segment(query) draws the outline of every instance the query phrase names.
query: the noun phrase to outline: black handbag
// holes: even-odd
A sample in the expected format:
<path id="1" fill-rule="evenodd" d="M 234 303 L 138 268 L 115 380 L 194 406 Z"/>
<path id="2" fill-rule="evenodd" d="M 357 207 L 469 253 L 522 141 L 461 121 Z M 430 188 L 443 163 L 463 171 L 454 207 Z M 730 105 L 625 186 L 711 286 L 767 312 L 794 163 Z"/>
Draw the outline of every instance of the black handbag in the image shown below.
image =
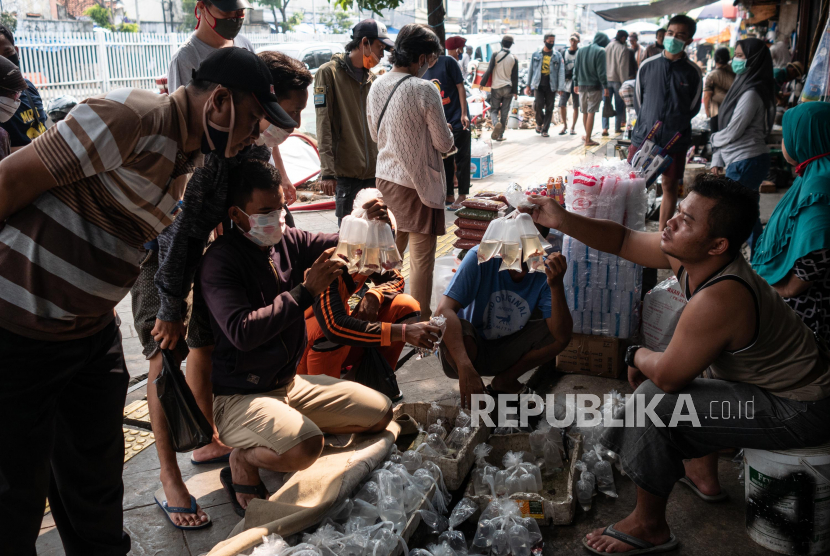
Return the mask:
<path id="1" fill-rule="evenodd" d="M 382 393 L 395 402 L 401 395 L 394 371 L 384 357 L 375 348 L 365 348 L 363 358 L 357 365 L 355 370 L 354 381 L 364 385 Z"/>
<path id="2" fill-rule="evenodd" d="M 176 452 L 189 452 L 212 443 L 213 429 L 198 405 L 173 354 L 168 350 L 162 350 L 163 364 L 162 369 L 154 383 L 156 388 L 157 395 L 167 422 L 171 442 Z"/>
<path id="3" fill-rule="evenodd" d="M 603 110 L 602 113 L 602 117 L 608 118 L 615 117 L 616 113 L 612 105 L 613 96 L 604 96 Z"/>

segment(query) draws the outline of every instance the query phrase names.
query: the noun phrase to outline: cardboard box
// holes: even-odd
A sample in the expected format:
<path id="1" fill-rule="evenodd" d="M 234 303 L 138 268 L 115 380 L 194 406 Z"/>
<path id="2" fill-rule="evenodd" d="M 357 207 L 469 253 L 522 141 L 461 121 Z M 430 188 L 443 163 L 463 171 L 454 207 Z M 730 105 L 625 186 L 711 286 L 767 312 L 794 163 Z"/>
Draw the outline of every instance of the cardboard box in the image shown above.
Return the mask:
<path id="1" fill-rule="evenodd" d="M 488 177 L 494 173 L 493 157 L 493 153 L 491 152 L 482 157 L 471 157 L 471 164 L 470 169 L 471 175 L 471 179 L 482 179 Z"/>
<path id="2" fill-rule="evenodd" d="M 581 457 L 583 450 L 583 437 L 579 435 L 575 438 L 569 437 L 569 460 L 565 462 L 566 468 L 558 481 L 563 484 L 563 488 L 558 488 L 553 492 L 531 493 L 516 493 L 508 496 L 518 504 L 524 517 L 534 517 L 541 526 L 552 524 L 559 525 L 567 525 L 572 523 L 575 513 L 577 500 L 574 488 L 576 474 L 575 463 Z M 489 463 L 503 470 L 502 460 L 507 451 L 530 451 L 529 432 L 505 435 L 492 435 L 487 442 L 493 449 L 485 460 Z M 472 499 L 479 507 L 479 511 L 483 511 L 491 501 L 491 496 L 475 496 L 474 485 L 471 479 L 464 496 Z M 543 475 L 543 484 L 548 476 Z"/>
<path id="3" fill-rule="evenodd" d="M 451 491 L 458 490 L 474 464 L 475 458 L 473 450 L 476 445 L 487 441 L 491 431 L 485 426 L 475 428 L 471 436 L 460 450 L 455 458 L 426 456 L 422 454 L 423 460 L 433 461 L 441 469 L 446 487 Z M 416 421 L 423 429 L 427 429 L 427 414 L 431 404 L 424 402 L 414 402 L 412 403 L 403 403 L 394 408 L 393 415 L 395 419 L 407 414 Z M 444 410 L 444 415 L 452 424 L 459 410 L 459 406 L 451 406 L 440 404 Z"/>
<path id="4" fill-rule="evenodd" d="M 624 361 L 625 352 L 628 346 L 628 340 L 611 337 L 577 334 L 573 334 L 571 342 L 557 357 L 557 366 L 562 372 L 595 376 L 607 378 L 618 378 L 627 371 Z"/>

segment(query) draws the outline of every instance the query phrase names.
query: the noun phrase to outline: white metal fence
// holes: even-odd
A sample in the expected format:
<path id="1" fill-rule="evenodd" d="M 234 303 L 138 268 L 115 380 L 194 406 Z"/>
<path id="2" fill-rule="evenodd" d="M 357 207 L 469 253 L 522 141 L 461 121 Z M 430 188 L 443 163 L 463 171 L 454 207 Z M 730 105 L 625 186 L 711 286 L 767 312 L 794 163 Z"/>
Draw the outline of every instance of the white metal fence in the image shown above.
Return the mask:
<path id="1" fill-rule="evenodd" d="M 109 33 L 98 30 L 92 33 L 21 34 L 16 37 L 16 44 L 19 48 L 22 71 L 38 88 L 45 102 L 63 95 L 72 95 L 80 100 L 123 87 L 156 89 L 155 78 L 166 74 L 172 55 L 187 38 L 189 33 L 150 34 L 146 33 Z M 268 34 L 246 35 L 255 48 L 275 43 L 305 41 L 346 42 L 347 35 L 302 35 L 289 33 L 285 34 Z"/>

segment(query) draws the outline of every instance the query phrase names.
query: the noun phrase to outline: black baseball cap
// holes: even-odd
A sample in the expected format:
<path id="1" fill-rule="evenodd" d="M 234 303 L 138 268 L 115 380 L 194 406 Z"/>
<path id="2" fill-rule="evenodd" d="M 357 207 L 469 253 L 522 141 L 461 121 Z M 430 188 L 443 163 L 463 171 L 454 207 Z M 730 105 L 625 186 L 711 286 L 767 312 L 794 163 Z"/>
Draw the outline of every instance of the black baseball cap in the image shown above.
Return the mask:
<path id="1" fill-rule="evenodd" d="M 372 19 L 365 19 L 354 26 L 351 37 L 353 39 L 360 39 L 364 38 L 380 40 L 383 44 L 390 48 L 394 48 L 395 43 L 389 38 L 385 24 L 376 21 Z"/>
<path id="2" fill-rule="evenodd" d="M 217 84 L 230 88 L 252 93 L 263 109 L 269 122 L 281 128 L 286 129 L 296 128 L 297 124 L 280 106 L 276 97 L 271 73 L 266 64 L 258 56 L 246 49 L 235 47 L 228 47 L 219 49 L 206 58 L 197 69 L 192 71 L 192 78 Z"/>
<path id="3" fill-rule="evenodd" d="M 232 12 L 244 9 L 251 9 L 253 6 L 246 0 L 210 0 L 210 5 L 215 6 L 219 10 L 225 12 Z"/>

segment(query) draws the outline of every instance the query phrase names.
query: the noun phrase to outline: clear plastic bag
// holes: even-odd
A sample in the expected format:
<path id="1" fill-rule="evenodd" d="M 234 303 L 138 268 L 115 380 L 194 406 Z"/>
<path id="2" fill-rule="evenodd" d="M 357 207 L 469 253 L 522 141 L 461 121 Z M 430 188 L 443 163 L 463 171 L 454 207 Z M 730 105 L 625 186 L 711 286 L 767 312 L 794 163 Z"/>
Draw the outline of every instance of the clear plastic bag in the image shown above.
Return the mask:
<path id="1" fill-rule="evenodd" d="M 401 462 L 410 473 L 414 473 L 414 471 L 420 468 L 423 462 L 421 454 L 417 452 L 412 450 L 407 450 L 401 457 Z"/>
<path id="2" fill-rule="evenodd" d="M 545 257 L 545 252 L 540 235 L 530 215 L 524 213 L 517 216 L 515 225 L 520 228 L 523 261 L 525 262 L 532 257 Z"/>
<path id="3" fill-rule="evenodd" d="M 498 271 L 513 270 L 518 272 L 522 272 L 522 258 L 521 231 L 519 227 L 516 223 L 516 219 L 507 219 L 503 227 L 499 252 L 502 259 L 502 263 Z"/>
<path id="4" fill-rule="evenodd" d="M 522 187 L 516 182 L 510 183 L 505 191 L 505 197 L 508 201 L 509 205 L 517 209 L 521 208 L 524 209 L 533 209 L 535 205 L 529 201 Z"/>
<path id="5" fill-rule="evenodd" d="M 471 427 L 471 418 L 469 414 L 463 409 L 459 409 L 455 419 L 455 427 Z"/>
<path id="6" fill-rule="evenodd" d="M 468 427 L 457 427 L 452 430 L 447 438 L 447 447 L 456 455 L 458 454 L 472 434 L 472 430 Z"/>
<path id="7" fill-rule="evenodd" d="M 348 273 L 352 274 L 358 271 L 362 257 L 365 251 L 368 231 L 368 221 L 348 215 L 341 222 L 340 232 L 338 244 L 333 257 L 346 261 Z"/>
<path id="8" fill-rule="evenodd" d="M 580 479 L 577 482 L 577 498 L 584 511 L 589 511 L 592 506 L 592 501 L 594 493 L 596 481 L 595 477 L 592 472 L 587 471 L 587 467 L 584 461 L 577 461 L 575 465 L 577 469 L 581 471 Z"/>
<path id="9" fill-rule="evenodd" d="M 807 74 L 801 97 L 801 102 L 818 101 L 830 101 L 830 19 L 826 25 L 824 31 L 821 36 L 818 48 L 815 52 L 812 62 Z"/>
<path id="10" fill-rule="evenodd" d="M 427 430 L 427 434 L 436 434 L 443 439 L 446 437 L 447 433 L 446 429 L 444 427 L 441 418 L 436 423 L 429 426 Z"/>
<path id="11" fill-rule="evenodd" d="M 485 232 L 477 251 L 478 264 L 480 264 L 488 261 L 495 257 L 500 256 L 501 240 L 506 218 L 501 217 L 491 221 Z"/>
<path id="12" fill-rule="evenodd" d="M 438 423 L 443 421 L 445 417 L 445 412 L 443 407 L 436 402 L 432 402 L 427 412 L 427 425 L 430 426 Z"/>
<path id="13" fill-rule="evenodd" d="M 351 215 L 356 218 L 365 218 L 366 214 L 366 209 L 362 208 L 366 203 L 374 199 L 382 199 L 383 197 L 382 193 L 376 188 L 367 188 L 359 191 L 356 195 L 353 204 L 353 209 Z"/>

